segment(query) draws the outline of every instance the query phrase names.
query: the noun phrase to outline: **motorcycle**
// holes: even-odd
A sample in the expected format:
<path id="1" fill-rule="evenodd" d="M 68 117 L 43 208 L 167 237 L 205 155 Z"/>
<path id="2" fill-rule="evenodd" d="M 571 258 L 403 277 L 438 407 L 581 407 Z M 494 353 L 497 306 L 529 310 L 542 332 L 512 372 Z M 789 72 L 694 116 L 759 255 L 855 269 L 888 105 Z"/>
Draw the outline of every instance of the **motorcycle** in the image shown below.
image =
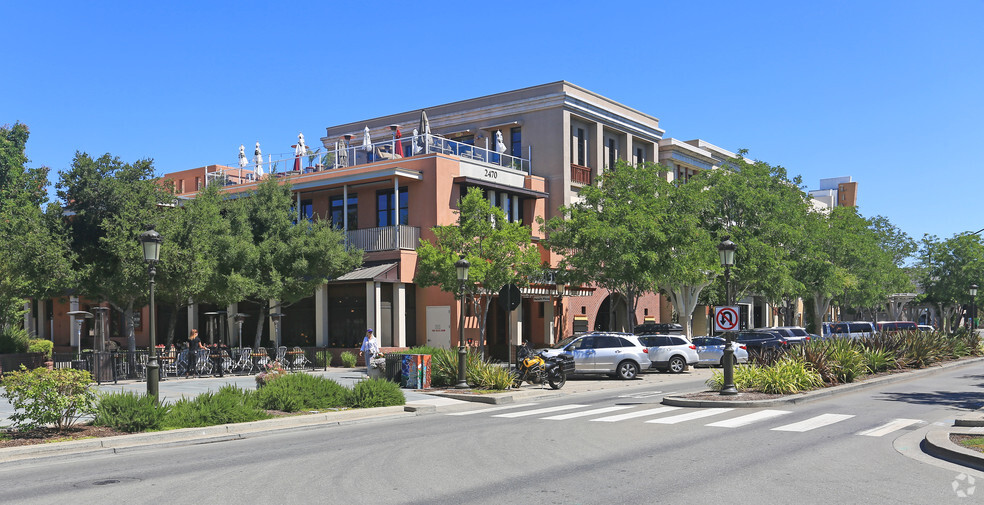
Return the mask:
<path id="1" fill-rule="evenodd" d="M 518 389 L 524 381 L 533 384 L 541 384 L 548 383 L 552 389 L 560 389 L 566 382 L 567 371 L 573 371 L 574 367 L 573 357 L 568 354 L 562 354 L 558 356 L 546 356 L 543 351 L 536 353 L 528 343 L 524 343 L 517 351 L 518 366 L 513 382 L 513 387 Z"/>

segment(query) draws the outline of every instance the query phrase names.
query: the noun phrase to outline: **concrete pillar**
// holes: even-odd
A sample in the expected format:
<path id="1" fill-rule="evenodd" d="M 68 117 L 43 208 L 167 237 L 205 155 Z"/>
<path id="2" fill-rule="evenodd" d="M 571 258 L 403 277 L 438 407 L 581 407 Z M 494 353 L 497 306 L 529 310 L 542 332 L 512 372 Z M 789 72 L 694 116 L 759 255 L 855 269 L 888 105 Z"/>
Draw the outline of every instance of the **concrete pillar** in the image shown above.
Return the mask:
<path id="1" fill-rule="evenodd" d="M 589 126 L 588 140 L 589 148 L 588 158 L 592 161 L 588 165 L 593 169 L 592 173 L 596 176 L 603 173 L 606 162 L 604 155 L 605 151 L 604 146 L 604 128 L 601 122 L 595 122 Z"/>
<path id="2" fill-rule="evenodd" d="M 79 343 L 79 328 L 80 324 L 75 317 L 68 316 L 70 317 L 70 337 L 69 341 L 71 346 L 77 347 Z M 76 296 L 71 296 L 69 303 L 70 304 L 69 311 L 79 311 L 79 298 Z"/>
<path id="3" fill-rule="evenodd" d="M 329 323 L 328 292 L 328 288 L 327 284 L 322 284 L 315 290 L 315 321 L 316 325 L 315 332 L 315 346 L 327 346 L 329 341 L 328 334 Z"/>
<path id="4" fill-rule="evenodd" d="M 187 309 L 187 314 L 188 326 L 189 330 L 197 328 L 200 334 L 205 335 L 206 333 L 205 328 L 199 328 L 198 305 L 193 300 L 189 299 L 189 303 Z"/>
<path id="5" fill-rule="evenodd" d="M 555 323 L 554 298 L 551 297 L 550 301 L 542 302 L 544 305 L 544 343 L 547 345 L 552 345 L 555 341 L 556 327 Z"/>
<path id="6" fill-rule="evenodd" d="M 393 286 L 393 313 L 394 317 L 393 332 L 393 345 L 397 347 L 407 347 L 406 310 L 406 283 L 395 283 Z"/>
<path id="7" fill-rule="evenodd" d="M 380 327 L 380 284 L 372 281 L 365 282 L 366 288 L 366 320 L 369 327 L 376 329 Z"/>
<path id="8" fill-rule="evenodd" d="M 519 211 L 520 200 L 518 195 L 514 195 L 511 197 L 512 201 L 511 209 L 512 213 L 511 222 L 518 222 L 520 218 Z"/>

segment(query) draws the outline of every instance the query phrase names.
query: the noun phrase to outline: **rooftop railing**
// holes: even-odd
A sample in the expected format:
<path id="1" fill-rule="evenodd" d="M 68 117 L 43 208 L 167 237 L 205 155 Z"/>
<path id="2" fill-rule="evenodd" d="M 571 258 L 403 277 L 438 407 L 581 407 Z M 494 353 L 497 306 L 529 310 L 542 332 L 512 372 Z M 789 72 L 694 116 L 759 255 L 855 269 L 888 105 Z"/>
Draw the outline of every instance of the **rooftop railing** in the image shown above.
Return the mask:
<path id="1" fill-rule="evenodd" d="M 280 177 L 289 177 L 363 165 L 383 161 L 405 158 L 433 153 L 441 153 L 456 156 L 466 160 L 495 166 L 495 168 L 531 174 L 530 158 L 516 157 L 490 149 L 459 142 L 432 134 L 422 134 L 362 144 L 336 142 L 334 149 L 323 151 L 319 149 L 299 157 L 289 153 L 270 154 L 267 161 L 252 160 L 244 167 L 228 169 L 207 173 L 206 184 L 236 185 L 254 182 L 265 176 Z"/>

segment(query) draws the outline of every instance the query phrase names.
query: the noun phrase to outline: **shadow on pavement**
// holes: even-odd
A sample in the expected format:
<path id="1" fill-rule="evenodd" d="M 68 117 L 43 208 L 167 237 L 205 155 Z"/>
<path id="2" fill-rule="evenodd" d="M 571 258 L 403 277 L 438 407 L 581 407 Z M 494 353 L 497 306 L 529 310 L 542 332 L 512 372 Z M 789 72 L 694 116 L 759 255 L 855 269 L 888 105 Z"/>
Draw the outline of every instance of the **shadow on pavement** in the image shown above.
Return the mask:
<path id="1" fill-rule="evenodd" d="M 891 401 L 898 401 L 916 404 L 949 406 L 962 409 L 973 410 L 980 408 L 984 403 L 984 392 L 980 393 L 938 391 L 929 393 L 885 393 L 877 397 L 878 400 Z"/>

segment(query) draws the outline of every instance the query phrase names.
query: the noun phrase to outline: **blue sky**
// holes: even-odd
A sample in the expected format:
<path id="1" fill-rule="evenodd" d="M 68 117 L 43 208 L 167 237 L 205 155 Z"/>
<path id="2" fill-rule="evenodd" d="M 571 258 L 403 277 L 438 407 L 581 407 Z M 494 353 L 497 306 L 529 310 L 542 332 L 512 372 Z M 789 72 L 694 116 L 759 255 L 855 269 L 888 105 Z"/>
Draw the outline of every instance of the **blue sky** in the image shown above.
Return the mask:
<path id="1" fill-rule="evenodd" d="M 153 157 L 158 174 L 235 160 L 239 145 L 260 141 L 265 153 L 288 152 L 299 130 L 315 146 L 325 127 L 564 79 L 659 118 L 668 138 L 702 139 L 729 150 L 748 149 L 750 157 L 784 166 L 813 190 L 822 178 L 849 175 L 859 182 L 860 211 L 867 216 L 883 215 L 918 240 L 925 232 L 943 237 L 984 228 L 980 184 L 984 161 L 979 153 L 984 126 L 984 0 L 900 1 L 756 2 L 744 2 L 381 2 L 3 2 L 0 6 L 5 45 L 0 92 L 0 124 L 21 121 L 32 129 L 27 151 L 32 164 L 65 171 L 77 150 L 97 156 L 108 152 L 127 161 Z"/>

